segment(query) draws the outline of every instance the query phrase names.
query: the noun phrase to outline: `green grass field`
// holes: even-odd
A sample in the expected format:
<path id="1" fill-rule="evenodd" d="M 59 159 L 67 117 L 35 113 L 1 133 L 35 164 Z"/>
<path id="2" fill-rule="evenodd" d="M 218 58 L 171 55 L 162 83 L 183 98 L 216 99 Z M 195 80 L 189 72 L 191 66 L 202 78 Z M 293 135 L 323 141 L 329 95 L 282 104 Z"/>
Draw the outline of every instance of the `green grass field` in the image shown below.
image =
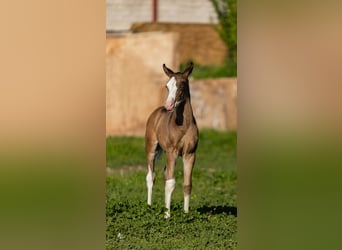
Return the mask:
<path id="1" fill-rule="evenodd" d="M 144 138 L 140 137 L 107 137 L 107 167 L 111 170 L 106 179 L 106 249 L 236 249 L 237 245 L 236 235 L 237 231 L 236 186 L 237 181 L 236 162 L 236 132 L 220 132 L 212 130 L 201 130 L 196 162 L 193 174 L 193 186 L 190 204 L 190 211 L 187 215 L 183 213 L 183 193 L 182 184 L 183 180 L 182 161 L 178 158 L 175 171 L 176 185 L 172 198 L 170 219 L 164 219 L 164 188 L 163 171 L 165 164 L 164 156 L 156 163 L 156 180 L 153 192 L 153 203 L 151 208 L 147 206 L 147 194 L 145 178 L 146 172 Z"/>

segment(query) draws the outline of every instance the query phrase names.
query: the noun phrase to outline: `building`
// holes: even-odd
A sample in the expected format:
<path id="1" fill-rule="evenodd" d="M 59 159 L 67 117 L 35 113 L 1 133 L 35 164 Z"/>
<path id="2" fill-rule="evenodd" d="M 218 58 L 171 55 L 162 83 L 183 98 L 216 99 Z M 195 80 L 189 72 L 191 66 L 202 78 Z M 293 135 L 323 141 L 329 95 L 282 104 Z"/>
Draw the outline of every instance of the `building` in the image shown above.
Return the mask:
<path id="1" fill-rule="evenodd" d="M 119 32 L 128 31 L 130 28 L 132 23 L 139 22 L 152 22 L 155 14 L 158 22 L 177 23 L 200 23 L 204 24 L 213 23 L 218 23 L 216 14 L 210 0 L 131 0 L 107 0 L 106 5 L 106 26 L 107 32 Z M 155 13 L 154 15 L 154 9 L 155 7 Z"/>

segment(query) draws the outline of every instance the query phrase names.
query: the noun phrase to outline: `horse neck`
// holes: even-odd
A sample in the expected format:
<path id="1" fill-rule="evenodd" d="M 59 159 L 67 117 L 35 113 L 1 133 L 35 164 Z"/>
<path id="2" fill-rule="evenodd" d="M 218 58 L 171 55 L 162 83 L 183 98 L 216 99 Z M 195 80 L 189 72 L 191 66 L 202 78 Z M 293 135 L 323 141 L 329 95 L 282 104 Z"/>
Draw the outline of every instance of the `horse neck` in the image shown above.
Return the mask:
<path id="1" fill-rule="evenodd" d="M 175 120 L 177 125 L 183 125 L 188 126 L 192 123 L 194 123 L 193 113 L 190 99 L 190 95 L 189 97 L 186 97 L 186 99 L 176 107 L 176 115 Z"/>

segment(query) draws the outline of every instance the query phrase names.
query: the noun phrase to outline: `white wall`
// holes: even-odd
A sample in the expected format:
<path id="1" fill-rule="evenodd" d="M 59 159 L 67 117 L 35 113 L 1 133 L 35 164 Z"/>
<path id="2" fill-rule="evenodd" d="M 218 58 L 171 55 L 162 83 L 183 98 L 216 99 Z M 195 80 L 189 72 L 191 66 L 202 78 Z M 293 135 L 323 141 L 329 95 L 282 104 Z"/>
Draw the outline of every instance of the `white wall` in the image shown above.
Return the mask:
<path id="1" fill-rule="evenodd" d="M 217 19 L 216 14 L 209 0 L 158 0 L 158 22 L 170 22 L 193 23 L 217 23 Z M 107 31 L 121 31 L 128 30 L 133 22 L 152 22 L 152 0 L 106 0 L 106 27 Z"/>
<path id="2" fill-rule="evenodd" d="M 159 22 L 170 22 L 193 23 L 213 23 L 211 22 L 217 23 L 217 19 L 216 14 L 210 1 L 208 0 L 159 0 Z"/>

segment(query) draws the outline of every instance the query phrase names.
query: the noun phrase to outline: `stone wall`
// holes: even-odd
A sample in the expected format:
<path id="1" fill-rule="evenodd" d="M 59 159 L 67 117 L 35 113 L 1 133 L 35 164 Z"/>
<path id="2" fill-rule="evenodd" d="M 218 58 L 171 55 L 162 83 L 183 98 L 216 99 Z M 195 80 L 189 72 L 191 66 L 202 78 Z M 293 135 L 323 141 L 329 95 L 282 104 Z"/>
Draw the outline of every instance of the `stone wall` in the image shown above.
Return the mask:
<path id="1" fill-rule="evenodd" d="M 128 34 L 112 36 L 107 36 L 106 55 L 106 131 L 107 135 L 122 134 L 142 134 L 144 130 L 146 118 L 149 112 L 162 103 L 165 88 L 164 84 L 167 79 L 162 69 L 163 62 L 171 68 L 178 68 L 178 35 L 174 33 L 165 33 L 151 32 L 153 33 L 133 34 Z"/>
<path id="2" fill-rule="evenodd" d="M 147 118 L 152 111 L 163 104 L 167 95 L 165 84 L 168 79 L 162 69 L 163 62 L 172 69 L 178 69 L 179 65 L 178 47 L 179 41 L 179 35 L 176 33 L 160 32 L 147 32 L 147 33 L 112 35 L 107 35 L 106 58 L 106 135 L 143 135 Z M 236 88 L 237 84 L 235 78 L 222 78 L 218 79 L 194 80 L 190 78 L 191 98 L 194 113 L 200 128 L 213 128 L 221 130 L 228 129 L 235 130 L 237 125 L 236 109 Z"/>
<path id="3" fill-rule="evenodd" d="M 237 130 L 237 78 L 216 78 L 212 79 L 192 80 L 190 86 L 192 107 L 197 121 L 200 128 L 212 128 L 220 130 Z"/>
<path id="4" fill-rule="evenodd" d="M 215 29 L 219 27 L 218 25 L 206 24 L 195 24 L 173 23 L 134 23 L 130 30 L 134 33 L 153 31 L 174 32 L 179 34 L 179 49 L 180 63 L 185 63 L 191 60 L 196 63 L 203 65 L 222 65 L 226 59 L 227 53 L 227 48 L 225 44 L 221 39 Z"/>

